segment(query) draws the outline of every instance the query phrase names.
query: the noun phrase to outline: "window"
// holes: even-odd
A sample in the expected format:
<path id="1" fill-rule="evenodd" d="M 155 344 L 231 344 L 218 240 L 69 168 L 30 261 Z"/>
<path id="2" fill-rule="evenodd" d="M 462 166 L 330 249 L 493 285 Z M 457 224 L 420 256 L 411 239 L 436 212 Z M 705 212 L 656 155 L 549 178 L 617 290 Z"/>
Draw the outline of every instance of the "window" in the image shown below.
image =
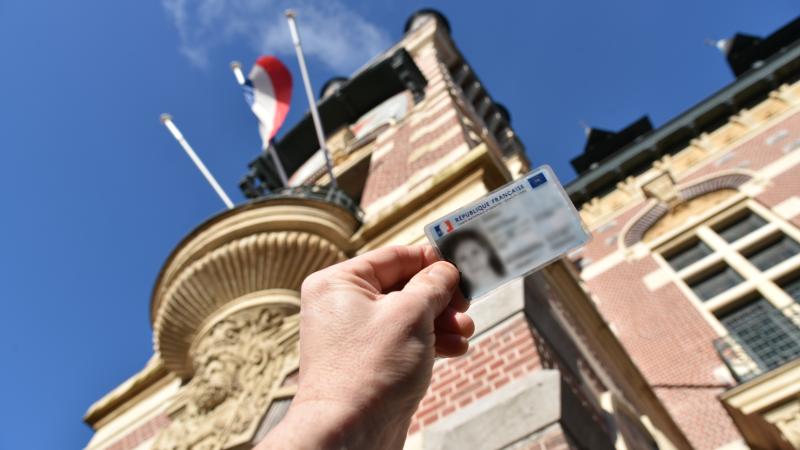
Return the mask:
<path id="1" fill-rule="evenodd" d="M 765 271 L 774 266 L 800 253 L 800 244 L 787 236 L 783 235 L 780 238 L 763 247 L 749 253 L 745 254 L 749 261 L 761 271 Z"/>
<path id="2" fill-rule="evenodd" d="M 787 281 L 781 284 L 780 287 L 791 297 L 796 301 L 800 303 L 800 276 L 795 278 Z"/>
<path id="3" fill-rule="evenodd" d="M 748 212 L 747 214 L 739 218 L 732 223 L 729 223 L 717 229 L 716 232 L 725 240 L 730 243 L 734 242 L 739 239 L 763 226 L 767 223 L 764 219 L 752 212 Z"/>
<path id="4" fill-rule="evenodd" d="M 742 282 L 743 278 L 734 270 L 727 266 L 723 266 L 710 273 L 690 283 L 689 286 L 701 299 L 706 300 L 710 299 L 724 292 Z"/>
<path id="5" fill-rule="evenodd" d="M 771 221 L 772 214 L 754 201 L 746 201 L 745 205 L 750 207 L 710 225 L 701 224 L 682 244 L 677 242 L 662 254 L 664 261 L 674 270 L 679 286 L 702 303 L 699 307 L 709 312 L 716 320 L 715 326 L 721 335 L 713 342 L 720 356 L 736 380 L 743 382 L 800 357 L 800 258 L 793 258 L 800 253 L 800 236 L 794 226 L 779 220 Z M 786 298 L 775 288 L 780 288 L 796 302 L 785 307 Z M 744 286 L 742 274 L 753 275 Z M 690 267 L 695 270 L 682 270 Z"/>
<path id="6" fill-rule="evenodd" d="M 726 328 L 735 341 L 743 348 L 758 366 L 764 370 L 771 370 L 800 356 L 800 330 L 792 321 L 763 298 L 759 298 L 732 311 L 719 316 L 719 320 Z"/>
<path id="7" fill-rule="evenodd" d="M 675 271 L 679 271 L 684 268 L 700 260 L 706 256 L 712 254 L 713 250 L 706 244 L 702 241 L 698 240 L 693 243 L 685 247 L 670 255 L 665 255 L 665 258 L 670 265 Z"/>

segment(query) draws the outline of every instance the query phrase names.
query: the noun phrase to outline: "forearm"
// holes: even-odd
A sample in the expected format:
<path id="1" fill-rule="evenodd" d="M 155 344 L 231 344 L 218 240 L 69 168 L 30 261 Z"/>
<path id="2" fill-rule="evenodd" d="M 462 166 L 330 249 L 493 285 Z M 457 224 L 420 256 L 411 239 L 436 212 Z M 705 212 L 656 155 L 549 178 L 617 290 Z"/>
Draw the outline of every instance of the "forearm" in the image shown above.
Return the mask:
<path id="1" fill-rule="evenodd" d="M 410 419 L 384 423 L 374 415 L 363 411 L 356 411 L 347 406 L 314 401 L 303 401 L 292 405 L 284 418 L 265 438 L 254 450 L 319 450 L 350 449 L 354 450 L 378 448 L 387 449 L 402 449 Z"/>

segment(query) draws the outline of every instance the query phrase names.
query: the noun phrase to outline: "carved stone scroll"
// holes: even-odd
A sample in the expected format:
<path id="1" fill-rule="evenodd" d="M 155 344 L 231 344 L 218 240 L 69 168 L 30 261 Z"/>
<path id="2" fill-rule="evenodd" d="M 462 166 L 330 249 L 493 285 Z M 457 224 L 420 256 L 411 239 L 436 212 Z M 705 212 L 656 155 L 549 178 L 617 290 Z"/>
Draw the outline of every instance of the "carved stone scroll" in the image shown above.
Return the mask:
<path id="1" fill-rule="evenodd" d="M 274 395 L 287 375 L 295 371 L 298 365 L 298 304 L 290 301 L 254 299 L 227 310 L 228 314 L 204 329 L 192 346 L 191 353 L 194 370 L 194 375 L 178 396 L 169 411 L 172 422 L 158 437 L 153 448 L 159 450 L 218 450 L 234 448 L 251 441 Z"/>

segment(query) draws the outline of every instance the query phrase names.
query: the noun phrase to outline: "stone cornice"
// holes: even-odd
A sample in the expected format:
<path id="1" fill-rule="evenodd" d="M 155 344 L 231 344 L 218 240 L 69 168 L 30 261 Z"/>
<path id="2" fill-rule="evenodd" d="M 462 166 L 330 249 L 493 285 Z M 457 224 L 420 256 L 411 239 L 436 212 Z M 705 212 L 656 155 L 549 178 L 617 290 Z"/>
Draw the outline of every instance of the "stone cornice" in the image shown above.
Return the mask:
<path id="1" fill-rule="evenodd" d="M 158 355 L 153 355 L 148 361 L 144 368 L 108 393 L 91 405 L 85 414 L 83 420 L 94 429 L 99 428 L 108 416 L 119 408 L 124 404 L 157 383 L 164 378 L 169 378 L 169 373 L 165 368 Z"/>

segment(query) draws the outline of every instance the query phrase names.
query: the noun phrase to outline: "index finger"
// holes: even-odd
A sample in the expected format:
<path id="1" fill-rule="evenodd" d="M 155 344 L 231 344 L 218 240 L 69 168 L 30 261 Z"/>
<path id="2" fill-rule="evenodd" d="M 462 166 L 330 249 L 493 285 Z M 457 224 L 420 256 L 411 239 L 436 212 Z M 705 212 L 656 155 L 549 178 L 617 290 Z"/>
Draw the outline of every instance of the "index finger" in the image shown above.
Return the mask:
<path id="1" fill-rule="evenodd" d="M 433 247 L 427 244 L 408 246 L 392 246 L 376 249 L 355 257 L 341 265 L 341 269 L 348 271 L 371 283 L 378 291 L 383 292 L 407 281 L 424 268 L 440 260 L 438 255 Z"/>

